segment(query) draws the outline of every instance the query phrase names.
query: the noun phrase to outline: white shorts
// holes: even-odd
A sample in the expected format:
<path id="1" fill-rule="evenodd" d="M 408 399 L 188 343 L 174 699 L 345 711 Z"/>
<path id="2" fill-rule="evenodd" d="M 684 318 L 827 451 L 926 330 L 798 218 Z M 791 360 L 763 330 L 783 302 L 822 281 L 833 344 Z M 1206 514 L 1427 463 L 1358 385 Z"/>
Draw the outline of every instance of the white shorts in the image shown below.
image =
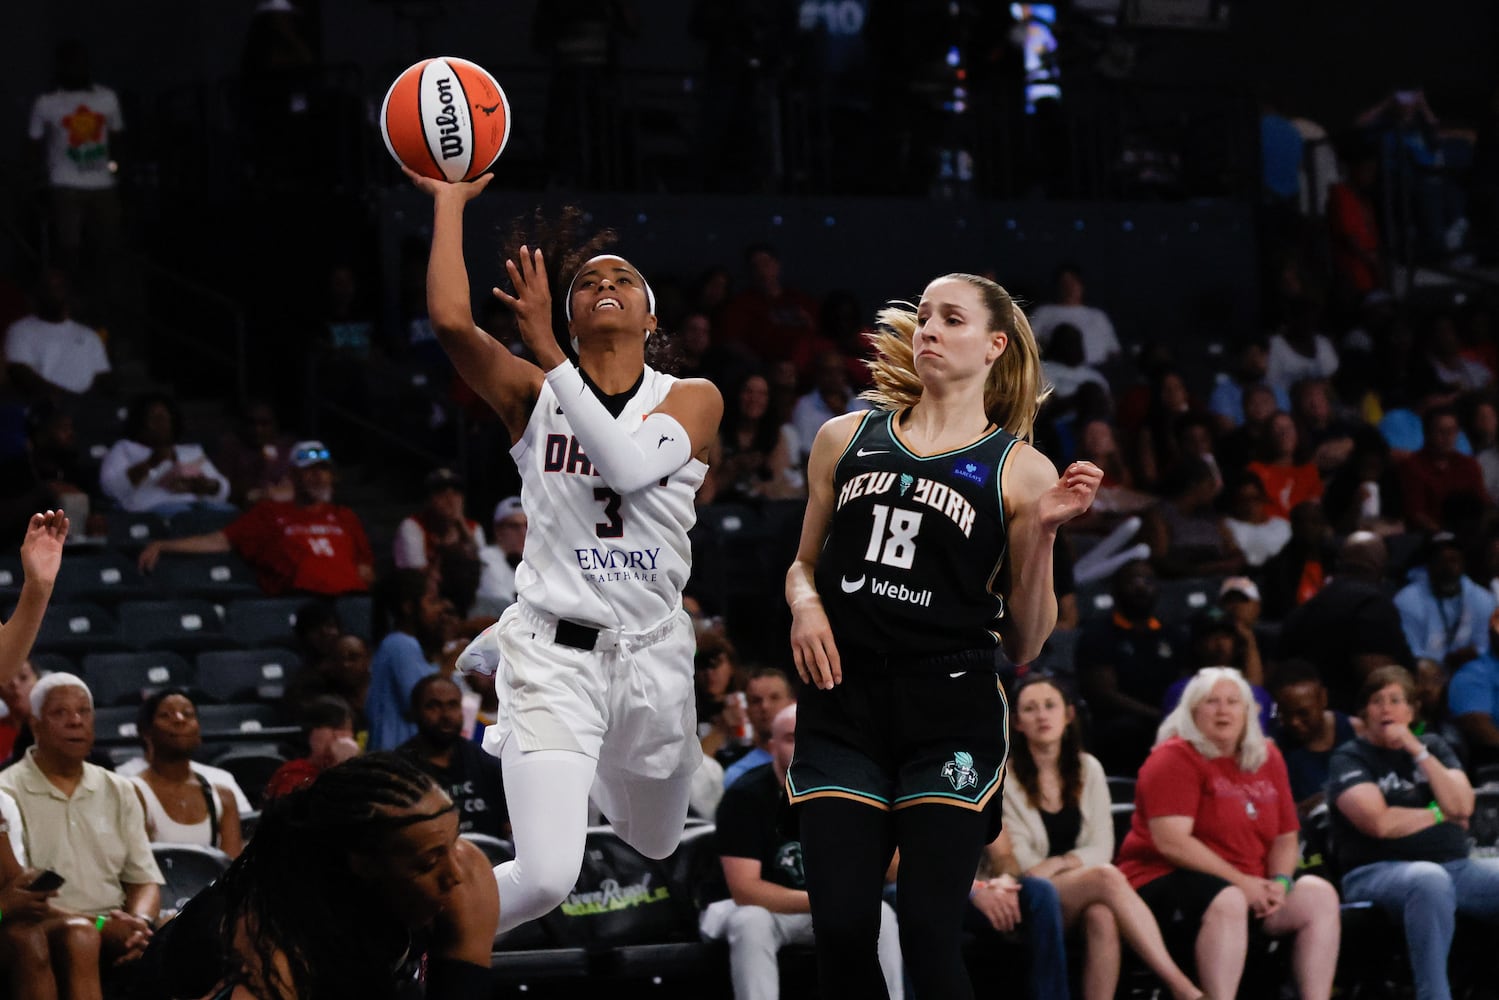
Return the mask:
<path id="1" fill-rule="evenodd" d="M 599 771 L 658 778 L 690 776 L 700 765 L 701 749 L 697 735 L 693 659 L 697 643 L 689 615 L 680 610 L 651 629 L 642 632 L 600 631 L 593 651 L 584 651 L 554 642 L 558 619 L 519 602 L 506 609 L 493 631 L 499 655 L 495 681 L 498 700 L 497 722 L 486 730 L 483 747 L 497 758 L 506 740 L 513 736 L 522 751 L 565 750 L 580 752 L 598 761 Z"/>

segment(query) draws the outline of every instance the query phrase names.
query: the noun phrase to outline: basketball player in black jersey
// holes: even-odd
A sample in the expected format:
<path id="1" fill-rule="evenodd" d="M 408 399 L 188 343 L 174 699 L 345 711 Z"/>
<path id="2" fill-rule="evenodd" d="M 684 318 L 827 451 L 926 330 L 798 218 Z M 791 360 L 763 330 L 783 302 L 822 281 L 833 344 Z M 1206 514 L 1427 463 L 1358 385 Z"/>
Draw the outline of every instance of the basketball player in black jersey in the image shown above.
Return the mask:
<path id="1" fill-rule="evenodd" d="M 899 849 L 897 897 L 903 955 L 917 997 L 972 998 L 960 951 L 960 927 L 982 848 L 998 833 L 999 797 L 1007 752 L 1007 708 L 993 668 L 999 645 L 1016 664 L 1033 660 L 1056 623 L 1051 553 L 1058 527 L 1088 510 L 1102 477 L 1097 466 L 1077 462 L 1059 478 L 1051 462 L 1026 442 L 1044 394 L 1037 346 L 1026 318 L 1002 287 L 984 278 L 954 273 L 931 282 L 916 309 L 892 308 L 881 312 L 870 394 L 881 409 L 834 417 L 818 433 L 808 464 L 809 495 L 800 546 L 787 580 L 794 662 L 809 689 L 800 700 L 796 753 L 787 778 L 788 794 L 797 809 L 823 989 L 859 998 L 886 996 L 876 957 L 881 886 L 893 853 Z"/>

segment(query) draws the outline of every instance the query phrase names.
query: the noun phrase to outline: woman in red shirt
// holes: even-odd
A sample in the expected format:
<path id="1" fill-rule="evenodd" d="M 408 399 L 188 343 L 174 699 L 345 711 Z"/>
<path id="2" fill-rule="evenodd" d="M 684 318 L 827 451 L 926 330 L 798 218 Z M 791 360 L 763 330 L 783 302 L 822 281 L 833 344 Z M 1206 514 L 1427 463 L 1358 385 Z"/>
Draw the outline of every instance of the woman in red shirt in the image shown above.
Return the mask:
<path id="1" fill-rule="evenodd" d="M 1298 462 L 1299 436 L 1294 418 L 1283 412 L 1277 412 L 1269 421 L 1265 455 L 1263 460 L 1249 462 L 1248 469 L 1259 477 L 1265 487 L 1267 498 L 1267 512 L 1273 517 L 1289 518 L 1291 510 L 1302 502 L 1321 500 L 1323 485 L 1316 464 L 1309 462 Z"/>
<path id="2" fill-rule="evenodd" d="M 1244 968 L 1251 917 L 1271 936 L 1294 935 L 1293 969 L 1299 996 L 1305 1000 L 1327 1000 L 1331 993 L 1340 933 L 1338 896 L 1330 883 L 1313 875 L 1294 879 L 1299 852 L 1299 825 L 1284 760 L 1262 733 L 1248 684 L 1236 669 L 1216 667 L 1200 670 L 1187 686 L 1178 706 L 1161 725 L 1156 746 L 1139 773 L 1132 827 L 1120 850 L 1117 865 L 1153 911 L 1179 964 L 1196 957 L 1198 983 L 1213 997 L 1235 997 Z"/>

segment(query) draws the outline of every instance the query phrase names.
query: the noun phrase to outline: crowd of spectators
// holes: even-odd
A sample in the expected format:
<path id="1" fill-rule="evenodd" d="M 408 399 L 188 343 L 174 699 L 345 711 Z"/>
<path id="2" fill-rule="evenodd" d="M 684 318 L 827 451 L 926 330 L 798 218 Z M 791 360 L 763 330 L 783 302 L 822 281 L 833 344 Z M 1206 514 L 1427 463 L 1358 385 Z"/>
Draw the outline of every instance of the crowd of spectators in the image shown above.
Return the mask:
<path id="1" fill-rule="evenodd" d="M 1026 930 L 1033 995 L 1064 996 L 1068 947 L 1083 947 L 1082 993 L 1099 1000 L 1117 989 L 1123 940 L 1175 996 L 1232 996 L 1261 934 L 1293 940 L 1286 978 L 1311 1000 L 1330 994 L 1338 951 L 1336 900 L 1369 900 L 1405 928 L 1419 995 L 1442 999 L 1456 913 L 1494 917 L 1493 811 L 1499 775 L 1499 607 L 1499 301 L 1465 286 L 1415 297 L 1394 284 L 1390 237 L 1371 199 L 1380 185 L 1414 184 L 1415 198 L 1437 197 L 1400 171 L 1428 156 L 1434 119 L 1422 101 L 1385 103 L 1364 118 L 1324 202 L 1280 177 L 1274 193 L 1305 205 L 1275 243 L 1263 328 L 1216 354 L 1215 367 L 1113 323 L 1076 262 L 1061 262 L 1031 313 L 1054 392 L 1037 426 L 1037 444 L 1059 467 L 1086 458 L 1106 471 L 1097 505 L 1057 540 L 1059 629 L 1037 663 L 1000 664 L 1016 696 L 1017 771 L 1003 798 L 1007 827 L 976 874 L 970 928 L 980 943 Z M 0 639 L 0 915 L 1 955 L 19 997 L 45 975 L 83 986 L 143 952 L 164 915 L 152 841 L 243 851 L 262 805 L 369 751 L 395 751 L 426 772 L 457 805 L 463 833 L 503 838 L 509 830 L 499 765 L 475 744 L 496 697 L 454 669 L 457 653 L 511 603 L 528 520 L 494 449 L 468 468 L 430 468 L 399 522 L 379 525 L 336 498 L 351 464 L 264 399 L 246 400 L 216 433 L 188 426 L 178 396 L 156 389 L 121 396 L 100 325 L 76 322 L 72 303 L 108 301 L 86 234 L 113 250 L 113 183 L 60 192 L 58 264 L 36 276 L 29 309 L 7 319 L 0 407 L 0 537 L 18 538 L 34 510 L 60 508 L 75 516 L 66 558 L 102 565 L 99 581 L 46 579 L 55 600 L 97 600 L 127 616 L 126 600 L 189 601 L 200 596 L 173 567 L 206 566 L 210 585 L 240 584 L 227 608 L 198 624 L 197 673 L 155 675 L 97 705 L 116 646 L 45 626 L 31 657 L 4 644 L 16 621 L 40 617 L 33 592 L 7 577 L 17 607 Z M 658 284 L 670 365 L 717 382 L 728 404 L 699 504 L 795 528 L 811 440 L 828 417 L 863 408 L 865 310 L 844 291 L 812 295 L 816 275 L 785 275 L 775 247 L 756 243 L 734 267 Z M 687 600 L 698 629 L 698 715 L 705 760 L 692 801 L 697 819 L 718 821 L 723 895 L 702 913 L 703 937 L 727 939 L 736 995 L 766 996 L 778 948 L 810 940 L 799 847 L 774 821 L 775 800 L 794 742 L 796 686 L 763 618 L 728 607 L 712 566 L 700 566 Z M 215 697 L 206 654 L 239 649 L 229 631 L 237 601 L 279 600 L 286 657 L 237 698 Z M 351 267 L 333 267 L 322 340 L 349 379 L 324 388 L 360 402 L 376 339 Z M 261 774 L 220 756 L 246 735 L 209 728 L 200 712 L 218 702 L 267 709 L 273 769 Z M 443 408 L 466 406 L 442 358 L 423 354 L 420 315 L 405 333 Z M 613 59 L 607 45 L 558 72 L 563 87 L 596 87 Z M 1459 221 L 1430 214 L 1419 227 L 1420 251 L 1461 248 Z M 901 994 L 898 936 L 887 926 L 880 948 L 892 997 Z M 1110 787 L 1133 788 L 1128 832 L 1115 833 Z M 55 895 L 29 888 L 42 867 L 65 877 Z M 133 737 L 95 721 L 128 707 Z M 603 168 L 564 144 L 558 152 L 583 174 Z M 778 602 L 774 573 L 761 580 L 760 604 Z M 95 89 L 76 66 L 63 92 Z M 704 38 L 728 45 L 705 15 Z M 37 578 L 23 547 L 25 587 Z"/>

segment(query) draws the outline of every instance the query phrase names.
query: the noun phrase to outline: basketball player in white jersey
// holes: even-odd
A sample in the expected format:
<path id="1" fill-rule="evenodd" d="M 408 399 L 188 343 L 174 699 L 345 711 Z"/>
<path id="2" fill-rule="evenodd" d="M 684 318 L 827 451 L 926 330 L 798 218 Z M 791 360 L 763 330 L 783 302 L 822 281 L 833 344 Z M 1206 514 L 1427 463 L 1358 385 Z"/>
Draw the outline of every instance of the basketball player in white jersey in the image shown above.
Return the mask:
<path id="1" fill-rule="evenodd" d="M 647 857 L 664 858 L 676 848 L 685 823 L 691 776 L 700 764 L 693 691 L 694 632 L 680 599 L 691 568 L 688 531 L 696 519 L 693 502 L 722 413 L 722 396 L 706 379 L 677 380 L 644 366 L 644 340 L 656 327 L 653 294 L 639 271 L 621 257 L 606 254 L 585 262 L 569 280 L 565 310 L 579 363 L 569 361 L 553 332 L 551 294 L 542 253 L 522 247 L 517 261 L 505 262 L 516 293 L 492 292 L 510 307 L 537 365 L 520 359 L 474 324 L 462 244 L 463 207 L 488 185 L 490 174 L 468 184 L 448 184 L 407 174 L 436 201 L 427 290 L 430 317 L 439 340 L 465 381 L 491 405 L 510 431 L 529 525 L 523 560 L 516 573 L 518 600 L 465 654 L 463 662 L 494 670 L 500 708 L 483 744 L 501 759 L 517 859 L 498 867 L 502 932 L 552 910 L 573 889 L 582 864 L 589 793 L 623 839 Z"/>

